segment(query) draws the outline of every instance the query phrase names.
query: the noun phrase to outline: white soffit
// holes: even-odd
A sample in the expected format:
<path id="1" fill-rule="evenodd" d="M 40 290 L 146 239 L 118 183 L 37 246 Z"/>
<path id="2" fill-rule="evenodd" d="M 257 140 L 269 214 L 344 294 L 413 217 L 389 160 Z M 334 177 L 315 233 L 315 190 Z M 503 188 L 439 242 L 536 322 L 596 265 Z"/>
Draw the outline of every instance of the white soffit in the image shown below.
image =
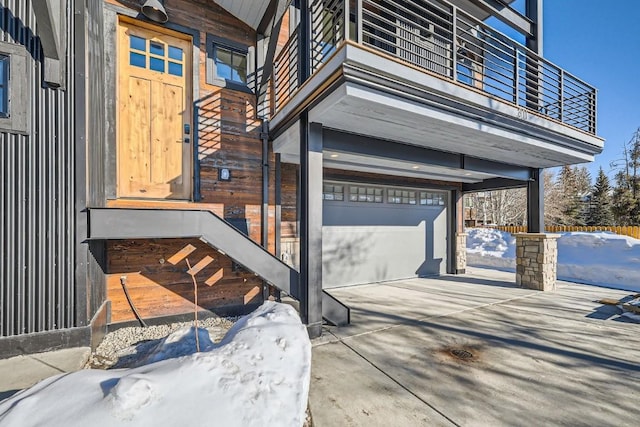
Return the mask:
<path id="1" fill-rule="evenodd" d="M 270 0 L 216 0 L 215 2 L 230 13 L 254 29 L 257 29 L 264 16 L 267 9 L 270 3 Z"/>

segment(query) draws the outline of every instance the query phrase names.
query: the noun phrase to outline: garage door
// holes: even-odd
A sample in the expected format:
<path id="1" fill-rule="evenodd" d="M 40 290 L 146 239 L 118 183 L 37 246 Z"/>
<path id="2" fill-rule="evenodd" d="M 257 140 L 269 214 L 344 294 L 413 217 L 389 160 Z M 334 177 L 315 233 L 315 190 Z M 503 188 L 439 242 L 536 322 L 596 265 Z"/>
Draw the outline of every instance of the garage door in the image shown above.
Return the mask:
<path id="1" fill-rule="evenodd" d="M 323 218 L 323 287 L 327 288 L 341 286 L 447 273 L 447 192 L 398 188 L 378 187 L 356 184 L 326 183 L 324 187 Z"/>

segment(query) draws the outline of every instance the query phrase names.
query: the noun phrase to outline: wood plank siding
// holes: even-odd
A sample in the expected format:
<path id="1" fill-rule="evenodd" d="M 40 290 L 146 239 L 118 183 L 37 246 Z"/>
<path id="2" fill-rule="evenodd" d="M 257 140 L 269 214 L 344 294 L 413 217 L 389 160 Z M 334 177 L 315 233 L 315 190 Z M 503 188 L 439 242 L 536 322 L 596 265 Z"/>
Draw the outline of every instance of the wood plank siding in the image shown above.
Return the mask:
<path id="1" fill-rule="evenodd" d="M 257 119 L 255 94 L 207 83 L 207 34 L 239 45 L 253 48 L 256 44 L 256 31 L 210 0 L 165 0 L 165 6 L 172 29 L 183 27 L 199 35 L 199 45 L 194 47 L 198 53 L 197 67 L 194 71 L 194 104 L 200 116 L 194 118 L 194 128 L 198 129 L 199 199 L 196 203 L 129 199 L 109 200 L 107 205 L 111 207 L 206 209 L 225 219 L 246 220 L 249 238 L 262 244 L 262 143 L 260 136 L 262 121 Z M 197 249 L 188 255 L 192 267 L 207 256 L 214 260 L 197 273 L 200 307 L 226 313 L 232 308 L 240 311 L 261 301 L 261 280 L 251 273 L 233 267 L 232 260 L 196 239 L 110 241 L 107 246 L 107 293 L 112 305 L 111 323 L 130 321 L 135 319 L 122 290 L 119 278 L 125 274 L 133 302 L 143 317 L 171 316 L 193 311 L 193 286 L 184 260 L 173 266 L 168 260 L 187 245 L 191 245 Z M 272 172 L 270 177 L 268 250 L 274 251 L 275 210 L 273 203 L 275 196 L 274 177 Z M 104 0 L 120 12 L 123 8 L 133 11 L 139 11 L 139 2 L 126 0 Z M 228 168 L 231 173 L 231 181 L 219 181 L 219 168 Z M 274 155 L 270 153 L 270 171 L 274 170 Z"/>
<path id="2" fill-rule="evenodd" d="M 261 302 L 260 292 L 256 296 L 254 288 L 261 286 L 261 280 L 253 274 L 233 265 L 232 261 L 204 243 L 196 239 L 157 239 L 145 240 L 108 241 L 108 268 L 107 293 L 112 305 L 112 322 L 119 322 L 136 320 L 133 312 L 125 296 L 121 282 L 121 277 L 126 277 L 126 283 L 132 302 L 143 318 L 151 318 L 193 312 L 194 308 L 194 289 L 191 277 L 188 273 L 187 258 L 192 267 L 208 257 L 213 260 L 195 274 L 198 285 L 198 301 L 200 309 L 209 309 L 226 314 L 232 309 L 242 312 L 242 306 L 255 304 Z"/>

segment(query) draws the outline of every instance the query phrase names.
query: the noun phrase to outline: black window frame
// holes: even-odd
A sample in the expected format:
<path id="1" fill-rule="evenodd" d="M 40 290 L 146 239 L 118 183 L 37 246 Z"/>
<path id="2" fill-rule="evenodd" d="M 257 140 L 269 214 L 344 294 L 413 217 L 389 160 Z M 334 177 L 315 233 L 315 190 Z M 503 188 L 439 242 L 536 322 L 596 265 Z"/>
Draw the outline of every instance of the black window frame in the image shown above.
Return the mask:
<path id="1" fill-rule="evenodd" d="M 2 75 L 2 79 L 0 79 L 0 86 L 3 90 L 3 95 L 0 99 L 0 118 L 10 118 L 10 108 L 9 110 L 11 93 L 9 82 L 10 84 L 11 62 L 11 56 L 4 53 L 0 51 L 0 66 L 3 70 Z"/>
<path id="2" fill-rule="evenodd" d="M 206 83 L 213 85 L 251 93 L 253 92 L 250 87 L 250 77 L 253 72 L 253 63 L 251 55 L 252 49 L 248 46 L 226 39 L 225 39 L 207 33 L 206 42 L 207 59 L 206 66 Z M 218 47 L 246 57 L 247 68 L 246 71 L 246 78 L 247 82 L 243 82 L 224 78 L 220 76 L 217 71 L 217 55 Z"/>

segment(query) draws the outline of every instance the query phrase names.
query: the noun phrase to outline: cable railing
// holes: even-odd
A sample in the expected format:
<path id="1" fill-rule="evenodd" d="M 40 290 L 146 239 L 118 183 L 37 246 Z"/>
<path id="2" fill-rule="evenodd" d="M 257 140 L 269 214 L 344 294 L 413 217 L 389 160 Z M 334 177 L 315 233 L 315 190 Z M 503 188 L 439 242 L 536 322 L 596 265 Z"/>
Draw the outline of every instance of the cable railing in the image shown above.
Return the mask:
<path id="1" fill-rule="evenodd" d="M 536 54 L 524 46 L 462 10 L 443 0 L 310 0 L 311 40 L 310 71 L 315 72 L 345 40 L 350 40 L 443 78 L 457 82 L 514 104 L 524 112 L 532 111 L 592 134 L 596 134 L 596 89 Z M 297 31 L 289 41 L 276 60 L 276 112 L 283 98 L 291 96 L 290 90 L 297 88 L 297 80 L 290 79 L 285 71 L 278 74 L 278 62 L 285 63 L 283 56 L 294 49 L 297 60 Z M 277 93 L 278 86 L 290 91 L 284 95 Z"/>

